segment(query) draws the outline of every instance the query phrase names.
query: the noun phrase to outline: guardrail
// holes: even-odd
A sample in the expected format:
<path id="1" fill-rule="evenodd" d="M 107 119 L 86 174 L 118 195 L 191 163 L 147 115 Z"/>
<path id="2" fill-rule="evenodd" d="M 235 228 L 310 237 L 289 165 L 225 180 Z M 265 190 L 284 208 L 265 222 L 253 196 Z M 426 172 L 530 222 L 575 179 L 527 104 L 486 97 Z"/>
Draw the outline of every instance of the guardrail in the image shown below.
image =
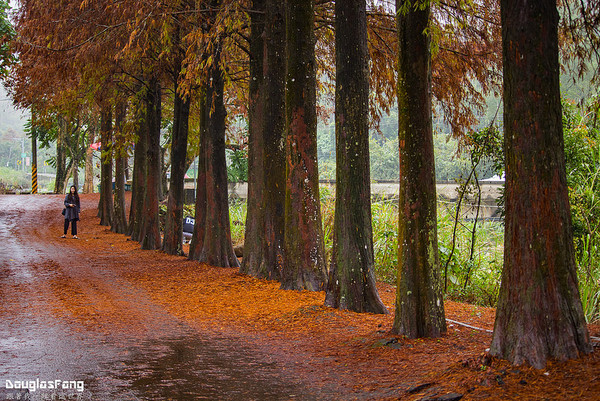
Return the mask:
<path id="1" fill-rule="evenodd" d="M 479 217 L 485 219 L 494 219 L 498 217 L 499 213 L 499 209 L 496 202 L 501 194 L 501 189 L 504 183 L 501 181 L 480 181 L 480 185 L 482 192 L 481 203 L 479 207 Z M 448 181 L 444 181 L 436 183 L 436 189 L 439 203 L 443 206 L 451 208 L 455 205 L 459 195 L 458 190 L 459 186 L 456 182 Z M 374 197 L 380 199 L 397 199 L 399 192 L 399 183 L 396 181 L 376 181 L 371 183 L 371 192 Z M 248 190 L 247 183 L 228 183 L 229 196 L 233 199 L 246 199 Z M 475 199 L 465 198 L 462 204 L 463 211 L 462 213 L 467 219 L 475 217 L 477 205 Z M 195 197 L 193 180 L 186 181 L 185 189 L 186 193 L 186 203 L 194 203 Z M 329 180 L 320 180 L 320 186 L 335 189 L 335 181 Z"/>

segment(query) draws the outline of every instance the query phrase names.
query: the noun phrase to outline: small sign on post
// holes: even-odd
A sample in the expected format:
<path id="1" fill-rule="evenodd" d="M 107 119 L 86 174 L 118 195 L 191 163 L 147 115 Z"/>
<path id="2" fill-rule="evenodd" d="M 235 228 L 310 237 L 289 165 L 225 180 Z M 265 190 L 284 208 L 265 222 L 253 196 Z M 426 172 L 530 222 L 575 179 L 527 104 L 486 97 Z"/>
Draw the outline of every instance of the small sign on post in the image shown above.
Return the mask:
<path id="1" fill-rule="evenodd" d="M 184 220 L 183 225 L 183 234 L 184 240 L 189 241 L 191 241 L 193 234 L 195 219 L 191 217 L 187 216 Z"/>

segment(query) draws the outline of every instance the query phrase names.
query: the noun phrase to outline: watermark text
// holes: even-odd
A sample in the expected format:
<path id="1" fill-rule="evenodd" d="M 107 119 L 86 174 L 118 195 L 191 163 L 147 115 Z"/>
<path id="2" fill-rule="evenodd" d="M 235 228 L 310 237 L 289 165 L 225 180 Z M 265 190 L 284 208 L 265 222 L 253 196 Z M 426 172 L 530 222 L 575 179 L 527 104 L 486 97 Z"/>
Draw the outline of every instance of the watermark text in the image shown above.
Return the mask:
<path id="1" fill-rule="evenodd" d="M 73 390 L 79 392 L 84 392 L 85 388 L 85 384 L 84 381 L 78 380 L 61 380 L 57 379 L 53 380 L 41 380 L 38 378 L 34 380 L 5 380 L 5 389 L 26 389 L 32 392 L 39 390 Z"/>

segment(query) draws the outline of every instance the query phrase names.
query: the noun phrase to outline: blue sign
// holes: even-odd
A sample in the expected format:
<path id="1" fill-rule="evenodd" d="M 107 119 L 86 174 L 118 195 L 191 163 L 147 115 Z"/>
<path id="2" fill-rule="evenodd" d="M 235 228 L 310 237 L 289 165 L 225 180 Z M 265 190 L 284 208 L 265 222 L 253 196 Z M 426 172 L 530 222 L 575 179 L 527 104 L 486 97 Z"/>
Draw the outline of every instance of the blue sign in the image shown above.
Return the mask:
<path id="1" fill-rule="evenodd" d="M 189 217 L 185 217 L 183 224 L 183 232 L 191 235 L 193 232 L 195 221 L 195 219 L 191 217 L 187 216 Z"/>

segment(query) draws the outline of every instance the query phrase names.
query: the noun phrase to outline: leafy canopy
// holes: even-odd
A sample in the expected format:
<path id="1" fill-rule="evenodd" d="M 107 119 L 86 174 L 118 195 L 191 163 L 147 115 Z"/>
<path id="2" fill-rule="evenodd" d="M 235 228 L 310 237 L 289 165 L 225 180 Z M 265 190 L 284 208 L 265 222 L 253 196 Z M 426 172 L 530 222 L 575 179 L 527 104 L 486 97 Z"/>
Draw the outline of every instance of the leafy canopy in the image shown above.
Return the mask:
<path id="1" fill-rule="evenodd" d="M 15 32 L 8 16 L 8 11 L 10 8 L 8 1 L 0 0 L 0 79 L 4 78 L 8 73 L 8 69 L 14 61 L 14 58 L 10 46 L 10 41 L 15 37 Z"/>

